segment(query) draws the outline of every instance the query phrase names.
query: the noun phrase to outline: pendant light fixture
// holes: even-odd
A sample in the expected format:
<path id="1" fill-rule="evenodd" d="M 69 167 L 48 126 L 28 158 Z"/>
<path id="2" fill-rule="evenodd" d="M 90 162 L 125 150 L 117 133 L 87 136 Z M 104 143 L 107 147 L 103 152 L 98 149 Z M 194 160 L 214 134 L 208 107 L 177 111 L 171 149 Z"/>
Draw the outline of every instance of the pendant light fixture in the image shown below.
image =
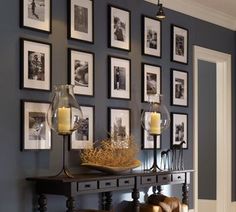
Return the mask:
<path id="1" fill-rule="evenodd" d="M 158 19 L 164 19 L 166 17 L 163 9 L 163 4 L 159 2 L 161 1 L 159 0 L 158 0 L 158 4 L 157 7 L 158 5 L 158 10 L 156 16 Z"/>

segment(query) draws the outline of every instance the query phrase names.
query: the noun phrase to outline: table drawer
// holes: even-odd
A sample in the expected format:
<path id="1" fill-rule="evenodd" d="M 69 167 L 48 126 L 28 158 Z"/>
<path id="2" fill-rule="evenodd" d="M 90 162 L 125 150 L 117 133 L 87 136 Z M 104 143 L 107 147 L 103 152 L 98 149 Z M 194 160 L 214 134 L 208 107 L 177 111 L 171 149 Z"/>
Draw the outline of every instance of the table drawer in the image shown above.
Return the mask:
<path id="1" fill-rule="evenodd" d="M 156 176 L 143 176 L 141 179 L 142 184 L 151 184 L 156 183 Z"/>
<path id="2" fill-rule="evenodd" d="M 133 186 L 135 183 L 135 179 L 133 178 L 123 178 L 119 179 L 118 183 L 119 181 L 119 187 L 128 186 Z"/>
<path id="3" fill-rule="evenodd" d="M 172 177 L 172 181 L 184 181 L 185 179 L 185 173 L 180 173 L 178 174 L 173 174 Z"/>
<path id="4" fill-rule="evenodd" d="M 116 179 L 111 179 L 113 180 L 103 180 L 99 181 L 99 188 L 101 189 L 106 188 L 110 188 L 117 187 L 117 183 Z"/>
<path id="5" fill-rule="evenodd" d="M 97 181 L 92 181 L 88 182 L 82 182 L 78 183 L 78 190 L 81 191 L 92 190 L 97 189 Z"/>
<path id="6" fill-rule="evenodd" d="M 171 182 L 171 175 L 169 174 L 165 175 L 159 175 L 158 178 L 158 183 L 161 183 L 162 184 Z"/>

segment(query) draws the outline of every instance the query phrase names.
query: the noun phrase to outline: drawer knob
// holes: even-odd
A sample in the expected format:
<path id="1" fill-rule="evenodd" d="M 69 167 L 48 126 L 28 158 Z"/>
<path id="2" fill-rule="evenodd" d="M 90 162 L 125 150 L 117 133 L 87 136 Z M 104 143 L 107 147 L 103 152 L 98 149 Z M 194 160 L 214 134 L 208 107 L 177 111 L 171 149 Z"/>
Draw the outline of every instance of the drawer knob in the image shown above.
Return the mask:
<path id="1" fill-rule="evenodd" d="M 151 182 L 151 178 L 148 178 L 147 181 L 150 182 Z"/>
<path id="2" fill-rule="evenodd" d="M 163 180 L 167 180 L 167 177 L 163 177 Z"/>
<path id="3" fill-rule="evenodd" d="M 178 176 L 178 179 L 181 179 L 181 176 Z"/>
<path id="4" fill-rule="evenodd" d="M 106 182 L 105 184 L 106 186 L 110 186 L 112 184 L 110 182 Z"/>
<path id="5" fill-rule="evenodd" d="M 90 188 L 90 184 L 86 184 L 85 187 L 86 188 Z"/>
<path id="6" fill-rule="evenodd" d="M 125 184 L 129 184 L 129 180 L 125 180 L 124 182 Z"/>

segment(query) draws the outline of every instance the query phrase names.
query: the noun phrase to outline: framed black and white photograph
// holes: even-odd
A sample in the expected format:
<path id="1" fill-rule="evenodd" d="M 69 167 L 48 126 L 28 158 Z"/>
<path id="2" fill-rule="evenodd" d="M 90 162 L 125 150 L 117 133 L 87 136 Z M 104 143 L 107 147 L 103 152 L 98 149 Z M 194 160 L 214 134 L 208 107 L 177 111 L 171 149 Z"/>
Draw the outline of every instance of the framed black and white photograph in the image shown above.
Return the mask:
<path id="1" fill-rule="evenodd" d="M 93 0 L 68 0 L 68 10 L 69 8 L 68 17 L 68 35 L 69 39 L 73 39 L 91 43 L 94 43 L 94 4 Z"/>
<path id="2" fill-rule="evenodd" d="M 187 149 L 188 147 L 188 115 L 183 113 L 172 113 L 171 116 L 171 125 L 172 123 L 171 132 L 172 137 L 171 140 L 171 147 L 173 147 L 173 145 L 180 145 L 183 141 L 183 149 Z"/>
<path id="3" fill-rule="evenodd" d="M 143 102 L 155 102 L 159 103 L 160 102 L 161 86 L 161 78 L 162 76 L 161 71 L 161 67 L 155 65 L 143 63 L 142 66 L 142 89 L 143 95 L 142 93 L 143 98 Z"/>
<path id="4" fill-rule="evenodd" d="M 131 49 L 131 21 L 130 23 L 131 17 L 131 12 L 128 10 L 121 8 L 109 5 L 108 7 L 109 13 L 109 47 L 114 48 L 122 49 L 123 50 L 130 51 Z"/>
<path id="5" fill-rule="evenodd" d="M 171 104 L 175 106 L 180 106 L 187 107 L 188 105 L 188 72 L 174 69 L 172 69 L 171 72 L 171 93 L 172 91 L 171 100 Z"/>
<path id="6" fill-rule="evenodd" d="M 113 57 L 109 56 L 109 70 L 108 68 L 109 74 L 108 81 L 109 87 L 109 97 L 111 98 L 124 99 L 131 99 L 131 60 L 123 58 Z"/>
<path id="7" fill-rule="evenodd" d="M 51 66 L 52 66 L 51 58 L 52 52 L 51 48 L 51 44 L 47 43 L 30 40 L 25 39 L 21 39 L 21 43 L 20 41 L 21 47 L 21 54 L 20 52 L 21 58 L 21 88 L 24 89 L 33 89 L 45 91 L 50 91 L 51 89 L 51 74 L 52 70 Z"/>
<path id="8" fill-rule="evenodd" d="M 21 12 L 20 10 L 21 16 L 20 26 L 26 28 L 51 33 L 52 17 L 51 11 L 52 9 L 52 5 L 51 0 L 20 0 L 21 6 L 20 4 Z"/>
<path id="9" fill-rule="evenodd" d="M 142 133 L 142 149 L 146 150 L 151 149 L 155 148 L 154 147 L 154 141 L 153 136 L 148 133 L 148 131 L 150 127 L 151 119 L 150 112 L 145 112 L 145 118 L 144 116 L 145 122 L 145 126 L 147 126 L 147 130 L 146 131 L 143 127 L 141 127 Z M 161 135 L 158 135 L 157 138 L 157 149 L 161 149 Z"/>
<path id="10" fill-rule="evenodd" d="M 81 104 L 81 109 L 83 114 L 83 118 L 80 123 L 80 128 L 78 129 L 74 132 L 72 134 L 70 137 L 71 138 L 70 143 L 70 148 L 71 150 L 88 149 L 93 148 L 94 132 L 94 106 L 82 106 Z"/>
<path id="11" fill-rule="evenodd" d="M 47 123 L 47 112 L 50 104 L 46 102 L 24 101 L 23 99 L 21 102 L 22 113 L 21 116 L 21 125 L 22 129 L 21 136 L 21 150 L 50 150 L 51 148 L 51 130 Z"/>
<path id="12" fill-rule="evenodd" d="M 157 19 L 151 17 L 145 16 L 143 16 L 143 27 L 142 25 L 143 30 L 142 34 L 143 42 L 142 41 L 143 49 L 143 54 L 145 55 L 152 56 L 160 58 L 161 56 L 162 39 L 161 32 L 161 21 Z"/>
<path id="13" fill-rule="evenodd" d="M 177 26 L 172 24 L 171 29 L 172 44 L 171 47 L 172 47 L 171 56 L 172 61 L 181 63 L 186 64 L 188 64 L 188 30 L 182 27 Z"/>
<path id="14" fill-rule="evenodd" d="M 108 131 L 113 138 L 118 141 L 123 141 L 126 137 L 130 135 L 131 130 L 130 113 L 130 109 L 122 108 L 108 108 Z"/>
<path id="15" fill-rule="evenodd" d="M 68 52 L 69 73 L 69 84 L 75 85 L 74 89 L 74 93 L 78 95 L 90 96 L 94 96 L 94 53 L 90 52 L 73 49 L 69 49 Z"/>

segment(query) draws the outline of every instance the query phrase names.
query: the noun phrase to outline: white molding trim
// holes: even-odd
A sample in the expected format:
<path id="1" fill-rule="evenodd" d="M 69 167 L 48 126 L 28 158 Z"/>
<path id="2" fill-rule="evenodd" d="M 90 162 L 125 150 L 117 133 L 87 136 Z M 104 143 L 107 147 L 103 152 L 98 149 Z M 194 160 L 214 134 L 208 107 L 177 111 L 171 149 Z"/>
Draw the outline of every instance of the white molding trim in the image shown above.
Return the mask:
<path id="1" fill-rule="evenodd" d="M 231 101 L 231 55 L 219 52 L 196 46 L 194 46 L 194 94 L 193 92 L 194 100 L 194 121 L 193 125 L 194 133 L 194 171 L 195 169 L 194 178 L 194 208 L 195 212 L 198 212 L 198 60 L 208 61 L 209 62 L 216 63 L 217 81 L 217 149 L 217 208 L 216 212 L 235 212 L 231 209 L 234 207 L 231 201 L 231 189 L 232 183 L 231 178 L 232 167 L 231 154 L 232 139 L 231 134 L 232 130 L 231 121 L 232 110 Z"/>
<path id="2" fill-rule="evenodd" d="M 216 200 L 207 200 L 199 199 L 198 203 L 199 205 L 199 210 L 200 212 L 203 211 L 212 212 L 216 212 L 217 210 L 216 211 L 217 204 Z"/>
<path id="3" fill-rule="evenodd" d="M 162 0 L 163 6 L 167 8 L 187 15 L 206 21 L 226 28 L 235 31 L 236 29 L 236 17 L 232 16 L 215 9 L 207 7 L 199 3 L 192 0 Z M 157 0 L 144 0 L 150 3 L 157 4 Z"/>

